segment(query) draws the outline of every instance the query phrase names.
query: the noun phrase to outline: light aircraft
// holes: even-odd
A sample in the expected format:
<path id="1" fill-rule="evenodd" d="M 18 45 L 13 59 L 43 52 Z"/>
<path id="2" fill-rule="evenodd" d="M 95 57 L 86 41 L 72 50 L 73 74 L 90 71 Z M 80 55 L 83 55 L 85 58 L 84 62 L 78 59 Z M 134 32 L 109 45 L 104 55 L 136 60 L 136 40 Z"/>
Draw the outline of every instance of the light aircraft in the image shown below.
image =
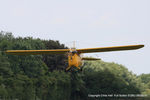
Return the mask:
<path id="1" fill-rule="evenodd" d="M 82 66 L 82 60 L 101 60 L 98 58 L 93 58 L 81 57 L 81 54 L 86 53 L 102 52 L 118 51 L 127 50 L 133 50 L 138 49 L 144 47 L 144 45 L 128 45 L 124 46 L 119 46 L 107 47 L 93 48 L 77 49 L 73 48 L 69 49 L 58 49 L 42 50 L 6 50 L 5 53 L 15 55 L 33 55 L 48 54 L 67 54 L 68 56 L 68 67 L 66 68 L 67 72 L 71 67 L 77 67 L 75 68 L 80 69 Z"/>

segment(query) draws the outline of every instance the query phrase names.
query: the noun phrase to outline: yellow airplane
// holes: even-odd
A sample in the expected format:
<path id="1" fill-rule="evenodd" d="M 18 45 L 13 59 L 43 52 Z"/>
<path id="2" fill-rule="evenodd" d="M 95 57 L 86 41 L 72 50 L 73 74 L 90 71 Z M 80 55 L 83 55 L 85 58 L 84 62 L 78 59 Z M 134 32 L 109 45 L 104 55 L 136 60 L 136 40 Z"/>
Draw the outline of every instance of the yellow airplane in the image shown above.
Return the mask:
<path id="1" fill-rule="evenodd" d="M 138 49 L 144 47 L 144 45 L 129 45 L 125 46 L 120 46 L 106 47 L 94 48 L 78 49 L 73 48 L 71 49 L 60 49 L 44 50 L 9 50 L 5 51 L 5 53 L 15 55 L 32 55 L 47 54 L 66 54 L 67 52 L 68 58 L 68 64 L 69 66 L 65 69 L 68 70 L 72 67 L 78 67 L 76 68 L 80 69 L 82 65 L 82 60 L 101 60 L 98 58 L 89 58 L 81 57 L 81 54 L 84 53 L 102 52 L 118 51 L 127 50 L 133 50 Z"/>

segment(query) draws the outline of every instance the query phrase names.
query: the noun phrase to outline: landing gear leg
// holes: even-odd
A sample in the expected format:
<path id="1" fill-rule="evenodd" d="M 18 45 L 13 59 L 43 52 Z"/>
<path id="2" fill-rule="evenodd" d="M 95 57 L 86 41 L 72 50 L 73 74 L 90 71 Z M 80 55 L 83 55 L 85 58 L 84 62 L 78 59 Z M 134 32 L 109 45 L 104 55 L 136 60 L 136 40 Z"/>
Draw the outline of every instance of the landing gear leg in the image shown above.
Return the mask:
<path id="1" fill-rule="evenodd" d="M 70 66 L 66 68 L 66 72 L 67 71 L 72 67 Z"/>

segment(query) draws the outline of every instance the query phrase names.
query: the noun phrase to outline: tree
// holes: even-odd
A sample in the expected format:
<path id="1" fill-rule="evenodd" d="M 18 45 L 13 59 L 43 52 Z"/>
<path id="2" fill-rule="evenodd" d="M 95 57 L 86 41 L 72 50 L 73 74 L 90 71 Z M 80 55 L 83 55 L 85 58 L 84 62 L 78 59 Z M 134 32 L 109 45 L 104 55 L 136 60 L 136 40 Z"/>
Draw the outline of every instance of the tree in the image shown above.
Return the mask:
<path id="1" fill-rule="evenodd" d="M 51 49 L 63 49 L 68 48 L 61 44 L 58 42 L 60 41 L 35 39 L 31 37 L 24 37 L 26 38 L 18 37 L 13 37 L 12 33 L 4 32 L 0 32 L 0 90 L 0 99 L 11 100 L 17 99 L 22 100 L 50 100 L 48 99 L 57 100 L 89 100 L 96 99 L 94 98 L 89 98 L 87 94 L 109 94 L 109 93 L 113 94 L 117 93 L 118 94 L 128 94 L 132 93 L 137 94 L 149 94 L 150 86 L 150 78 L 149 74 L 143 74 L 137 77 L 138 76 L 130 72 L 129 72 L 127 68 L 122 65 L 114 63 L 110 63 L 102 61 L 86 62 L 83 67 L 83 71 L 73 70 L 69 72 L 66 72 L 65 69 L 67 66 L 67 62 L 66 64 L 67 57 L 64 53 L 64 55 L 10 55 L 5 54 L 3 51 L 12 49 L 13 50 L 20 50 Z M 106 98 L 99 98 L 102 99 L 108 99 Z M 137 98 L 132 98 L 135 99 Z"/>
<path id="2" fill-rule="evenodd" d="M 142 85 L 138 83 L 140 82 L 137 78 L 137 76 L 128 71 L 124 66 L 117 64 L 113 63 L 109 63 L 101 61 L 97 61 L 95 62 L 86 62 L 84 67 L 83 72 L 84 76 L 83 79 L 86 84 L 87 92 L 87 94 L 139 94 L 141 93 L 141 89 L 138 87 L 141 86 L 142 88 Z M 95 99 L 94 97 L 93 99 Z"/>

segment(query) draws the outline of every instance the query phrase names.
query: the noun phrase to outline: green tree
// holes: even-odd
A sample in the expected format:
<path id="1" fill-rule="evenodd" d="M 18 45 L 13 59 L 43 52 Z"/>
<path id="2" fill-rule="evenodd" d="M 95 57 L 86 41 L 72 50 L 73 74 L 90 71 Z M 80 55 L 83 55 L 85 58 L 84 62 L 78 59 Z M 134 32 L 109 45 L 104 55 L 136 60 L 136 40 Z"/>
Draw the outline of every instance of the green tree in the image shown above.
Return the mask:
<path id="1" fill-rule="evenodd" d="M 138 76 L 130 72 L 129 72 L 127 68 L 122 65 L 114 63 L 110 63 L 102 61 L 86 62 L 83 67 L 83 71 L 73 70 L 69 72 L 65 72 L 65 68 L 68 66 L 66 62 L 67 58 L 67 54 L 61 55 L 9 55 L 5 54 L 4 50 L 27 50 L 50 49 L 63 49 L 68 48 L 61 44 L 58 42 L 60 41 L 35 39 L 36 38 L 28 37 L 23 38 L 21 37 L 15 37 L 9 32 L 0 32 L 0 99 L 11 100 L 17 99 L 22 100 L 51 100 L 49 99 L 56 100 L 91 100 L 96 98 L 88 98 L 88 94 L 97 94 L 104 93 L 104 94 L 108 93 L 127 94 L 133 93 L 137 94 L 141 94 L 141 93 L 149 95 L 150 85 L 150 78 L 149 74 L 143 74 L 137 77 Z M 106 98 L 99 98 L 102 99 L 108 99 Z M 137 98 L 132 98 L 135 99 Z"/>
<path id="2" fill-rule="evenodd" d="M 98 61 L 94 62 L 86 62 L 83 71 L 84 75 L 83 80 L 85 81 L 87 90 L 87 94 L 139 94 L 141 93 L 141 89 L 142 85 L 140 82 L 141 81 L 137 79 L 137 76 L 128 71 L 124 66 L 117 64 L 113 63 L 109 63 L 101 61 Z"/>

